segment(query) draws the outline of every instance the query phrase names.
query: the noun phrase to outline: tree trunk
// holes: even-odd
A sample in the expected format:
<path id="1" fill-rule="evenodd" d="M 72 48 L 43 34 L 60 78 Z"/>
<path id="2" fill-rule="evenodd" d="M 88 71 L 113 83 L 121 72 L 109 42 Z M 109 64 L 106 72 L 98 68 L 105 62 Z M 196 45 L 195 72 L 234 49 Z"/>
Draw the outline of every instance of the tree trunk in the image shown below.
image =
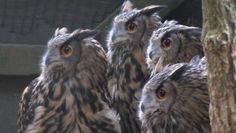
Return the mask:
<path id="1" fill-rule="evenodd" d="M 235 65 L 233 62 L 234 59 L 236 64 L 236 0 L 202 0 L 203 16 L 203 33 L 202 37 L 204 44 L 204 48 L 206 57 L 208 61 L 208 76 L 209 88 L 210 104 L 209 112 L 210 116 L 212 131 L 214 133 L 236 133 L 236 80 L 234 76 L 235 72 Z"/>

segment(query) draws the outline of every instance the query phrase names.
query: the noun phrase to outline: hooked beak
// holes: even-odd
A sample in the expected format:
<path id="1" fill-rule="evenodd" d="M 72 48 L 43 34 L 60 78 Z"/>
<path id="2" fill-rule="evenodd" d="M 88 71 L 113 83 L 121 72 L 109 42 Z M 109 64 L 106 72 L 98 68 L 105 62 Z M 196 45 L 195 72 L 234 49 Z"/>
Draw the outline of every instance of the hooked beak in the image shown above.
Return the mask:
<path id="1" fill-rule="evenodd" d="M 116 33 L 112 35 L 111 40 L 113 43 L 119 42 L 127 40 L 127 37 L 125 35 L 121 34 L 120 34 L 116 32 Z"/>
<path id="2" fill-rule="evenodd" d="M 163 70 L 164 66 L 163 67 L 164 63 L 163 65 L 164 59 L 162 56 L 157 59 L 158 61 L 156 64 L 154 69 L 154 73 L 157 73 Z"/>
<path id="3" fill-rule="evenodd" d="M 140 107 L 142 113 L 144 113 L 145 109 L 144 105 L 142 103 Z"/>
<path id="4" fill-rule="evenodd" d="M 152 51 L 151 51 L 148 56 L 150 56 L 148 57 L 152 60 L 154 56 L 154 52 Z"/>

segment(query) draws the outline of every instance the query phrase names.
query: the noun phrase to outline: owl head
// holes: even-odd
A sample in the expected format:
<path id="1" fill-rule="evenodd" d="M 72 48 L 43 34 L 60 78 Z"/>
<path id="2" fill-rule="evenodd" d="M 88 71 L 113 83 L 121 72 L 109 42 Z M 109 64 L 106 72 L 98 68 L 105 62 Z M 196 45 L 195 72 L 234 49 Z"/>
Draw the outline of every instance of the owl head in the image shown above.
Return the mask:
<path id="1" fill-rule="evenodd" d="M 185 131 L 190 132 L 209 132 L 210 127 L 209 123 L 208 108 L 209 102 L 207 80 L 206 58 L 201 59 L 198 57 L 193 57 L 195 58 L 189 62 L 191 63 L 180 63 L 165 67 L 161 72 L 156 74 L 147 82 L 143 89 L 140 103 L 139 108 L 139 118 L 141 119 L 143 127 L 151 130 L 154 132 L 181 132 Z"/>
<path id="2" fill-rule="evenodd" d="M 150 39 L 149 45 L 146 54 L 146 59 L 148 66 L 151 71 L 158 72 L 162 70 L 166 65 L 171 64 L 183 62 L 189 62 L 194 56 L 198 55 L 203 56 L 203 47 L 201 41 L 201 29 L 197 27 L 193 27 L 182 25 L 177 23 L 177 21 L 165 21 L 158 29 L 154 31 L 152 36 Z"/>
<path id="3" fill-rule="evenodd" d="M 59 29 L 58 27 L 55 32 L 53 37 L 49 40 L 47 46 L 47 50 L 43 58 L 41 66 L 42 66 L 42 71 L 48 73 L 49 72 L 53 73 L 57 72 L 62 73 L 69 73 L 67 74 L 73 73 L 73 72 L 77 67 L 86 63 L 88 68 L 89 67 L 89 63 L 92 64 L 100 57 L 105 59 L 105 53 L 102 48 L 97 41 L 92 38 L 96 33 L 96 31 L 87 29 L 83 30 L 82 29 L 78 29 L 70 33 L 67 28 L 63 28 Z"/>
<path id="4" fill-rule="evenodd" d="M 132 3 L 128 0 L 123 3 L 120 14 L 117 15 L 114 19 L 112 28 L 108 36 L 108 47 L 119 46 L 125 44 L 127 45 L 132 43 L 138 45 L 142 42 L 148 41 L 154 29 L 156 29 L 161 24 L 161 20 L 159 16 L 158 16 L 156 12 L 163 8 L 163 6 L 154 5 L 145 7 L 146 8 L 140 9 L 133 9 L 133 7 Z"/>

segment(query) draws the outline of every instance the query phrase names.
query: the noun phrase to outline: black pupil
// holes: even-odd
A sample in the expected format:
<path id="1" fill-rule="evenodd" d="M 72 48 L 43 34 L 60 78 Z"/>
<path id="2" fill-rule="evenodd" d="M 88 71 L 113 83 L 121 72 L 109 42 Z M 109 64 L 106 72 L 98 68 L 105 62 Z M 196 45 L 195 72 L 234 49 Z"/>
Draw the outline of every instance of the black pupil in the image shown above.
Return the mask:
<path id="1" fill-rule="evenodd" d="M 133 30 L 135 26 L 132 22 L 130 25 L 130 29 Z"/>
<path id="2" fill-rule="evenodd" d="M 163 90 L 161 90 L 159 91 L 160 97 L 164 97 L 166 94 L 167 93 Z"/>
<path id="3" fill-rule="evenodd" d="M 171 41 L 169 40 L 171 39 L 166 39 L 164 43 L 166 45 L 164 46 L 169 46 Z"/>
<path id="4" fill-rule="evenodd" d="M 127 30 L 132 31 L 136 28 L 136 24 L 132 23 L 134 22 L 129 22 L 127 26 Z"/>
<path id="5" fill-rule="evenodd" d="M 70 47 L 66 46 L 64 48 L 64 53 L 67 54 L 70 52 Z"/>

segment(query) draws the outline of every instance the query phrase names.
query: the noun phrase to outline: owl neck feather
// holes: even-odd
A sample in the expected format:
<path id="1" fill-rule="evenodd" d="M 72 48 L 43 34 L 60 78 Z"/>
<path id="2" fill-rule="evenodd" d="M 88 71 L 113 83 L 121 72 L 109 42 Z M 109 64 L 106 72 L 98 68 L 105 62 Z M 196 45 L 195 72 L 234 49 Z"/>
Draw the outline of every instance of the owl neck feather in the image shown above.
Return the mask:
<path id="1" fill-rule="evenodd" d="M 106 75 L 106 67 L 107 63 L 106 60 L 99 56 L 97 58 L 92 60 L 96 63 L 91 63 L 88 58 L 86 61 L 82 61 L 76 66 L 74 71 L 69 73 L 64 72 L 63 69 L 57 69 L 60 71 L 49 73 L 44 73 L 39 77 L 40 81 L 37 88 L 41 89 L 36 93 L 40 106 L 37 107 L 43 107 L 46 111 L 40 110 L 41 114 L 37 113 L 35 115 L 39 116 L 43 119 L 38 120 L 46 125 L 53 122 L 55 126 L 60 126 L 61 132 L 95 132 L 97 129 L 102 130 L 109 132 L 114 132 L 115 127 L 108 110 L 106 95 L 109 92 L 106 92 L 107 82 L 105 75 Z M 52 115 L 54 119 L 48 119 L 46 118 Z M 37 122 L 33 123 L 37 125 Z M 55 120 L 58 122 L 54 122 Z M 50 113 L 50 115 L 47 114 Z"/>
<path id="2" fill-rule="evenodd" d="M 51 108 L 54 110 L 59 110 L 65 114 L 73 113 L 75 118 L 77 118 L 80 122 L 85 124 L 89 124 L 90 119 L 93 120 L 93 116 L 105 109 L 106 104 L 103 100 L 108 100 L 104 98 L 106 93 L 105 94 L 106 82 L 106 78 L 104 78 L 106 71 L 100 69 L 104 67 L 96 66 L 99 68 L 90 67 L 80 67 L 79 69 L 75 70 L 74 75 L 68 75 L 61 73 L 56 73 L 53 75 L 47 75 L 46 80 L 48 80 L 43 83 L 45 87 L 44 86 L 43 92 L 45 96 L 43 105 L 47 108 Z"/>
<path id="3" fill-rule="evenodd" d="M 138 98 L 140 95 L 141 88 L 142 88 L 148 76 L 147 67 L 145 63 L 144 51 L 146 50 L 145 45 L 143 44 L 138 45 L 134 44 L 129 44 L 130 47 L 120 47 L 112 48 L 111 53 L 109 53 L 110 59 L 110 63 L 112 64 L 112 68 L 111 68 L 113 72 L 112 79 L 116 81 L 115 85 L 113 87 L 109 87 L 109 89 L 114 87 L 115 86 L 116 86 L 116 90 L 115 88 L 112 98 L 113 96 L 113 103 L 114 107 L 119 113 L 121 118 L 120 122 L 122 129 L 123 132 L 131 133 L 132 132 L 140 132 L 140 124 L 138 119 L 137 118 L 136 112 L 137 104 L 139 99 Z"/>

